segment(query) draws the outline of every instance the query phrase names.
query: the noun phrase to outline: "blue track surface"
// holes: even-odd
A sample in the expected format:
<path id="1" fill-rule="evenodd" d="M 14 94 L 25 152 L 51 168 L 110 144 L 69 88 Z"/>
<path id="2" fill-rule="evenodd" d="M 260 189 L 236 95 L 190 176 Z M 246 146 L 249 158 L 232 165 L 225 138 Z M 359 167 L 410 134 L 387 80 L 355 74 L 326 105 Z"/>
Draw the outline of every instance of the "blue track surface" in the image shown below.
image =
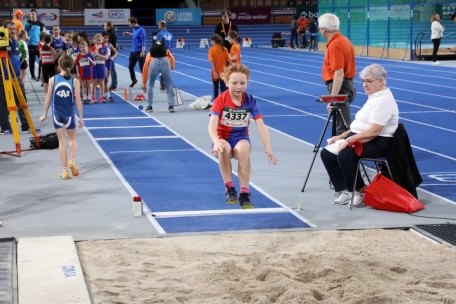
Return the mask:
<path id="1" fill-rule="evenodd" d="M 387 86 L 391 89 L 398 103 L 401 121 L 407 128 L 417 163 L 424 180 L 421 189 L 434 193 L 456 203 L 456 130 L 454 122 L 456 115 L 456 99 L 455 94 L 456 69 L 447 67 L 420 65 L 397 61 L 357 58 L 357 71 L 372 63 L 382 64 L 388 72 Z M 196 210 L 229 210 L 235 207 L 224 205 L 223 189 L 214 189 L 214 180 L 221 180 L 217 164 L 180 138 L 156 139 L 134 140 L 134 147 L 129 140 L 102 140 L 99 144 L 131 185 L 142 196 L 152 211 L 166 212 Z M 251 78 L 247 91 L 258 98 L 267 125 L 301 140 L 314 144 L 318 141 L 327 116 L 324 106 L 314 101 L 318 96 L 327 92 L 321 77 L 322 53 L 296 52 L 286 50 L 241 48 L 242 60 L 251 69 Z M 173 73 L 173 81 L 183 91 L 199 96 L 211 94 L 210 66 L 207 60 L 207 49 L 172 49 L 176 60 L 176 68 Z M 259 229 L 256 221 L 243 227 L 223 218 L 239 217 L 235 215 L 219 215 L 211 217 L 183 217 L 156 219 L 167 232 L 204 231 L 239 229 Z M 104 105 L 85 106 L 85 116 L 102 118 L 114 115 L 129 117 L 146 115 L 129 104 L 116 102 L 113 110 L 99 111 Z M 273 201 L 254 190 L 251 198 L 259 208 L 280 207 Z M 352 105 L 352 116 L 364 104 L 367 98 L 360 81 L 356 80 L 358 94 Z M 153 119 L 137 119 L 133 125 L 131 121 L 118 119 L 115 126 L 154 126 L 158 124 Z M 122 134 L 118 130 L 90 130 L 95 137 L 131 136 L 126 133 Z M 180 198 L 178 205 L 170 206 L 167 200 L 170 196 L 162 189 L 169 189 L 170 185 L 179 188 L 172 193 Z M 88 121 L 87 127 L 112 127 L 111 120 Z M 116 63 L 127 67 L 129 50 L 123 49 Z M 140 136 L 155 136 L 160 128 L 149 128 L 142 130 L 138 128 Z M 251 216 L 261 221 L 265 215 L 248 214 L 243 220 Z M 124 150 L 144 150 L 153 152 L 133 152 L 127 157 Z M 194 195 L 196 186 L 199 193 L 208 193 L 202 197 Z M 147 175 L 138 173 L 137 168 L 145 168 Z M 277 218 L 289 213 L 276 213 Z M 290 213 L 305 227 L 305 223 Z M 195 161 L 187 162 L 190 155 Z M 160 149 L 169 151 L 157 153 Z M 205 223 L 201 228 L 198 223 Z M 289 227 L 294 225 L 290 220 Z M 272 225 L 268 228 L 278 228 Z"/>
<path id="2" fill-rule="evenodd" d="M 123 177 L 154 214 L 166 212 L 174 213 L 173 217 L 157 218 L 158 224 L 168 233 L 206 231 L 242 230 L 284 228 L 306 228 L 310 227 L 306 220 L 288 211 L 276 202 L 253 187 L 250 190 L 256 213 L 223 214 L 240 210 L 239 204 L 229 205 L 225 203 L 223 184 L 218 182 L 219 187 L 214 186 L 214 181 L 221 180 L 217 163 L 152 118 L 146 115 L 134 106 L 121 100 L 118 96 L 113 95 L 115 103 L 84 105 L 84 114 L 90 118 L 86 122 L 89 132 Z M 179 212 L 211 211 L 217 214 L 209 216 L 202 214 L 182 216 Z M 234 183 L 238 184 L 237 176 L 233 176 Z"/>

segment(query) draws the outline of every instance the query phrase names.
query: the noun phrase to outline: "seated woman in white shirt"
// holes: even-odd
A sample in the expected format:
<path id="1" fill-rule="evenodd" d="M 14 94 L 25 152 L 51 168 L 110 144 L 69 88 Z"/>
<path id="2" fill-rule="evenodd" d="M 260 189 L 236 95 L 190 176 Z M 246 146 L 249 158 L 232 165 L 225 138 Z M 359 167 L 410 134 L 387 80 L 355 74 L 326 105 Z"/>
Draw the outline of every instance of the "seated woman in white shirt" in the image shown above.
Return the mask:
<path id="1" fill-rule="evenodd" d="M 351 124 L 349 130 L 338 136 L 334 136 L 329 140 L 328 144 L 332 144 L 339 140 L 340 142 L 337 148 L 337 155 L 323 148 L 321 152 L 321 157 L 336 192 L 339 192 L 339 197 L 332 203 L 344 205 L 349 203 L 352 197 L 356 173 L 359 159 L 364 158 L 376 158 L 385 157 L 389 149 L 394 133 L 397 129 L 399 117 L 398 107 L 394 97 L 390 90 L 386 86 L 386 71 L 381 65 L 373 64 L 363 69 L 360 74 L 363 83 L 363 87 L 368 97 L 368 99 L 362 108 L 355 114 L 355 119 Z M 356 189 L 353 202 L 353 205 L 361 205 L 364 201 L 364 192 L 366 187 L 362 178 L 358 178 L 356 182 Z M 348 148 L 348 144 L 354 141 L 360 141 L 363 146 L 362 154 L 358 156 L 353 149 Z"/>

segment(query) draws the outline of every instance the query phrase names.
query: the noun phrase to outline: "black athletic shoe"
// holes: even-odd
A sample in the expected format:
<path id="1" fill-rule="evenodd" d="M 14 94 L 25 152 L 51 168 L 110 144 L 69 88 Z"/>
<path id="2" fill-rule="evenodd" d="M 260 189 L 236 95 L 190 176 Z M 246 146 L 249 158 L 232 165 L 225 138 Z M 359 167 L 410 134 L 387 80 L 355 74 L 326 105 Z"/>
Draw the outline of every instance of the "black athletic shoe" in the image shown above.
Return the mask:
<path id="1" fill-rule="evenodd" d="M 153 110 L 152 105 L 151 107 L 150 105 L 146 107 L 145 111 L 148 112 L 153 112 Z"/>
<path id="2" fill-rule="evenodd" d="M 169 106 L 168 109 L 169 112 L 172 113 L 174 112 L 174 107 L 173 106 Z"/>
<path id="3" fill-rule="evenodd" d="M 130 87 L 132 88 L 136 85 L 138 81 L 136 80 L 135 80 L 131 83 Z"/>
<path id="4" fill-rule="evenodd" d="M 237 196 L 237 192 L 235 188 L 234 187 L 230 187 L 225 193 L 226 201 L 227 204 L 235 204 L 239 203 L 238 197 Z"/>
<path id="5" fill-rule="evenodd" d="M 241 208 L 245 210 L 246 209 L 253 209 L 254 207 L 250 200 L 250 193 L 241 193 L 239 199 L 240 204 Z"/>

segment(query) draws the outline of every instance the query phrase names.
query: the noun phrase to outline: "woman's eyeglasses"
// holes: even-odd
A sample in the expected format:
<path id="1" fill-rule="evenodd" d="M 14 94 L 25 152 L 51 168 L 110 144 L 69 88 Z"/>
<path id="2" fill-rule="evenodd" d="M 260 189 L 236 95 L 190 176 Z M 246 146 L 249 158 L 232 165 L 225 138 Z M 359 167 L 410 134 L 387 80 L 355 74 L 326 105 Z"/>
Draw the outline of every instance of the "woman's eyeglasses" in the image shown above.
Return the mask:
<path id="1" fill-rule="evenodd" d="M 369 80 L 371 79 L 364 79 L 363 78 L 362 83 L 367 83 L 369 85 L 379 79 Z"/>

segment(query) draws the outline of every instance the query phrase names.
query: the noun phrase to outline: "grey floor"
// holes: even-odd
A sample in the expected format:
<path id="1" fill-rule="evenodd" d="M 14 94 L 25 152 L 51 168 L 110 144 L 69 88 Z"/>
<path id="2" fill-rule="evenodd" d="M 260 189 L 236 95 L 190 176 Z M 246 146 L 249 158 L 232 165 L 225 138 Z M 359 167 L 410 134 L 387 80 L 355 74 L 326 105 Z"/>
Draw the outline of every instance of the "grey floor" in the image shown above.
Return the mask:
<path id="1" fill-rule="evenodd" d="M 128 185 L 112 166 L 84 128 L 77 131 L 78 150 L 77 160 L 82 176 L 67 181 L 59 179 L 61 168 L 58 150 L 37 150 L 23 153 L 21 158 L 0 154 L 0 221 L 4 222 L 0 230 L 0 237 L 30 237 L 70 235 L 76 240 L 153 237 L 160 235 L 147 217 L 135 218 L 132 214 L 132 195 Z M 414 217 L 409 215 L 379 211 L 364 207 L 350 211 L 347 206 L 333 206 L 334 192 L 328 188 L 328 178 L 318 155 L 304 194 L 300 191 L 312 158 L 314 143 L 307 143 L 269 128 L 274 153 L 279 162 L 276 166 L 269 165 L 253 123 L 250 132 L 252 139 L 252 183 L 287 206 L 294 208 L 298 202 L 301 206 L 300 214 L 321 229 L 353 229 L 407 227 L 417 224 L 449 222 L 445 220 Z M 185 104 L 177 108 L 175 114 L 168 113 L 164 94 L 159 92 L 155 86 L 154 112 L 150 114 L 210 156 L 210 139 L 207 133 L 208 111 L 189 110 L 188 104 L 197 98 L 181 91 Z M 420 190 L 419 196 L 426 209 L 416 214 L 423 216 L 444 217 L 456 213 L 456 204 Z M 35 91 L 27 95 L 31 114 L 36 125 L 44 134 L 55 132 L 51 120 L 39 123 L 38 119 L 43 111 L 44 94 L 38 83 L 28 81 L 26 87 Z M 119 96 L 123 96 L 123 88 L 129 84 L 128 70 L 118 65 L 119 81 Z M 0 151 L 15 150 L 12 135 L 1 135 L 0 140 Z M 29 146 L 29 134 L 21 134 L 21 142 L 23 149 Z M 145 102 L 133 102 L 134 105 L 145 105 Z M 133 94 L 140 93 L 138 85 Z"/>

